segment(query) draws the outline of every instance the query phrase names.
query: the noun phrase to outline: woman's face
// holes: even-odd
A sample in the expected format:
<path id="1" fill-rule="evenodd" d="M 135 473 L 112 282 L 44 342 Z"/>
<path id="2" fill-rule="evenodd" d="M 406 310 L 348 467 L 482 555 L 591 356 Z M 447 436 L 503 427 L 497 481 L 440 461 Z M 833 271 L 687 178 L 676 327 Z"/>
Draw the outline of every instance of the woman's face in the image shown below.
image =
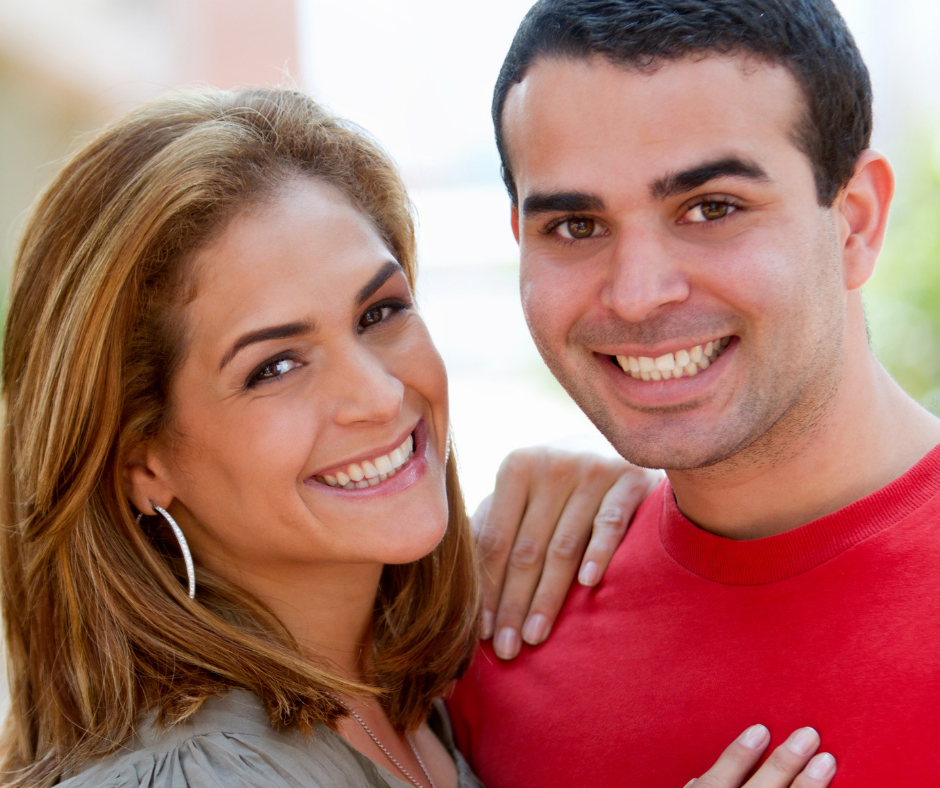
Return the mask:
<path id="1" fill-rule="evenodd" d="M 196 297 L 182 309 L 186 336 L 185 359 L 171 386 L 171 430 L 153 451 L 172 495 L 171 508 L 200 559 L 232 578 L 242 568 L 274 572 L 299 563 L 402 563 L 418 559 L 434 549 L 446 528 L 447 383 L 443 364 L 416 309 L 403 271 L 370 222 L 337 189 L 311 178 L 287 183 L 277 197 L 236 218 L 218 240 L 195 256 Z"/>

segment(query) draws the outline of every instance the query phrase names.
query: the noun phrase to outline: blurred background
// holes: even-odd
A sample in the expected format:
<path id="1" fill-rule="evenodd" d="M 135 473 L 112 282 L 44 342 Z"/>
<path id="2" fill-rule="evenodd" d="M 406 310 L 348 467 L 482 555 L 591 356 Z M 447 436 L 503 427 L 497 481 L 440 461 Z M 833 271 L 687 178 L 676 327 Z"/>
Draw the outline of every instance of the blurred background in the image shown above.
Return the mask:
<path id="1" fill-rule="evenodd" d="M 380 138 L 401 167 L 420 215 L 420 303 L 451 374 L 453 421 L 468 500 L 473 507 L 486 493 L 503 454 L 515 446 L 547 441 L 611 451 L 543 366 L 527 332 L 517 297 L 516 252 L 489 119 L 490 94 L 502 58 L 531 0 L 477 0 L 468 4 L 435 0 L 171 0 L 0 0 L 0 284 L 5 292 L 10 258 L 27 207 L 58 167 L 57 162 L 90 131 L 141 101 L 178 85 L 296 84 L 336 111 L 350 117 Z M 857 38 L 872 73 L 876 98 L 876 147 L 889 154 L 898 172 L 899 191 L 884 255 L 866 294 L 873 343 L 884 364 L 913 396 L 940 414 L 940 46 L 940 3 L 936 0 L 836 0 Z"/>

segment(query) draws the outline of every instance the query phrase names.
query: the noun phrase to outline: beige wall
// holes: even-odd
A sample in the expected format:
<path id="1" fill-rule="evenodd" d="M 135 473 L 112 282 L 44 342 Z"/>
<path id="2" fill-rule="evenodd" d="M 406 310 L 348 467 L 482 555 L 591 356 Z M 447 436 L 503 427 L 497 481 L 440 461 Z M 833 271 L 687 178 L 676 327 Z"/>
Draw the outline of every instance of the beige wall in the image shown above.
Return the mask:
<path id="1" fill-rule="evenodd" d="M 295 0 L 198 0 L 166 0 L 166 11 L 175 48 L 174 67 L 176 83 L 206 82 L 217 87 L 227 88 L 239 85 L 280 83 L 299 76 Z"/>
<path id="2" fill-rule="evenodd" d="M 200 83 L 226 88 L 242 84 L 280 84 L 299 72 L 295 0 L 0 0 L 0 287 L 4 289 L 15 240 L 28 205 L 56 170 L 56 162 L 84 135 L 139 102 L 178 85 Z"/>

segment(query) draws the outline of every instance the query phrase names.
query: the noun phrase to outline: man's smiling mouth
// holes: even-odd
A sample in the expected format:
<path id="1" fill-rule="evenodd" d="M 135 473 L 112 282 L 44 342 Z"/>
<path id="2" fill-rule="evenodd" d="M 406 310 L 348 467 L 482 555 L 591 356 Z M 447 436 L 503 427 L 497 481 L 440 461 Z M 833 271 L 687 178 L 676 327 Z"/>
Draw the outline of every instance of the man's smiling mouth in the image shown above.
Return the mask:
<path id="1" fill-rule="evenodd" d="M 641 356 L 627 356 L 619 355 L 614 357 L 619 367 L 633 378 L 645 381 L 660 381 L 694 376 L 708 368 L 730 344 L 731 335 L 707 343 L 672 352 L 656 358 Z"/>
<path id="2" fill-rule="evenodd" d="M 322 476 L 318 475 L 314 477 L 316 481 L 334 487 L 338 487 L 349 490 L 360 489 L 376 485 L 397 473 L 411 458 L 414 454 L 414 436 L 410 433 L 402 444 L 387 454 L 359 463 L 352 463 L 333 475 L 329 474 Z"/>

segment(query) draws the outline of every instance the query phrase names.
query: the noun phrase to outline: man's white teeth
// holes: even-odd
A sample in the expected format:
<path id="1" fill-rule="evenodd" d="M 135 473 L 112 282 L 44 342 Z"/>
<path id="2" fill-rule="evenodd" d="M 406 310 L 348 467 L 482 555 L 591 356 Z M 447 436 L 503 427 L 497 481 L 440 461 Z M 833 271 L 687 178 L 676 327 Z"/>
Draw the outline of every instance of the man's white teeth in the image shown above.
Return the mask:
<path id="1" fill-rule="evenodd" d="M 622 370 L 634 378 L 649 381 L 657 381 L 680 378 L 686 376 L 693 376 L 708 368 L 728 346 L 731 340 L 730 336 L 687 349 L 683 349 L 656 358 L 640 356 L 617 356 L 617 361 Z"/>
<path id="2" fill-rule="evenodd" d="M 333 487 L 341 487 L 345 489 L 363 489 L 370 486 L 375 486 L 393 475 L 414 455 L 414 440 L 410 434 L 402 444 L 389 453 L 361 463 L 352 463 L 343 471 L 338 472 L 334 475 L 315 476 L 315 480 Z"/>
<path id="3" fill-rule="evenodd" d="M 661 372 L 671 372 L 676 366 L 674 354 L 670 353 L 663 356 L 656 358 L 654 362 L 656 369 Z"/>

